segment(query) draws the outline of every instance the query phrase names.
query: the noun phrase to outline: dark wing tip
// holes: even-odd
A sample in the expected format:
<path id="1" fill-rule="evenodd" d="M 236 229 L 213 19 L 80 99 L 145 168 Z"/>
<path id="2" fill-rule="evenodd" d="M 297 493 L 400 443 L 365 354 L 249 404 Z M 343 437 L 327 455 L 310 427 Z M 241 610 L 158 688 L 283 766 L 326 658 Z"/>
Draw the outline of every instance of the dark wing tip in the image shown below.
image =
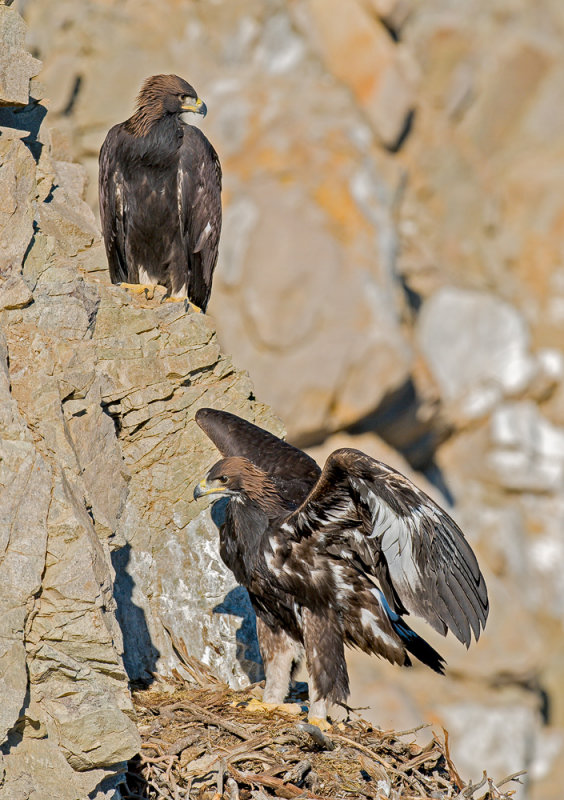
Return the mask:
<path id="1" fill-rule="evenodd" d="M 195 415 L 195 420 L 198 425 L 214 443 L 224 456 L 233 455 L 237 454 L 228 446 L 228 442 L 231 438 L 231 431 L 233 422 L 236 417 L 228 412 L 210 408 L 200 408 Z"/>
<path id="2" fill-rule="evenodd" d="M 205 431 L 206 429 L 206 421 L 214 414 L 214 410 L 209 408 L 201 408 L 196 412 L 195 416 L 195 420 L 200 427 Z"/>
<path id="3" fill-rule="evenodd" d="M 427 641 L 420 636 L 401 618 L 390 619 L 393 629 L 400 639 L 405 649 L 423 663 L 439 674 L 445 675 L 446 661 Z M 411 666 L 411 661 L 406 653 L 406 659 L 403 666 Z"/>

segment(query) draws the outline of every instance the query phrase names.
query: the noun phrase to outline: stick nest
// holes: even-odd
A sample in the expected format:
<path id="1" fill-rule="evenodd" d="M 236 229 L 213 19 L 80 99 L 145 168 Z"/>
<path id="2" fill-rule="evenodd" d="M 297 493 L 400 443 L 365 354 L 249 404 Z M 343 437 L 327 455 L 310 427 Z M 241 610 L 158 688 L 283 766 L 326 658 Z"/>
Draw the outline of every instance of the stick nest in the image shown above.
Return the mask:
<path id="1" fill-rule="evenodd" d="M 449 755 L 448 734 L 444 731 L 442 737 L 431 733 L 429 742 L 422 746 L 414 741 L 415 732 L 426 726 L 400 732 L 379 730 L 361 718 L 338 723 L 325 733 L 307 722 L 306 713 L 293 715 L 277 711 L 256 713 L 246 709 L 254 690 L 234 691 L 220 681 L 206 667 L 191 659 L 185 658 L 192 680 L 189 684 L 177 674 L 173 681 L 159 682 L 157 687 L 133 692 L 142 742 L 141 753 L 129 762 L 125 785 L 120 787 L 123 800 L 263 800 L 270 797 L 308 800 L 368 798 L 376 800 L 509 800 L 515 791 L 501 789 L 518 778 L 518 773 L 495 783 L 484 773 L 480 782 L 474 785 L 462 781 Z"/>

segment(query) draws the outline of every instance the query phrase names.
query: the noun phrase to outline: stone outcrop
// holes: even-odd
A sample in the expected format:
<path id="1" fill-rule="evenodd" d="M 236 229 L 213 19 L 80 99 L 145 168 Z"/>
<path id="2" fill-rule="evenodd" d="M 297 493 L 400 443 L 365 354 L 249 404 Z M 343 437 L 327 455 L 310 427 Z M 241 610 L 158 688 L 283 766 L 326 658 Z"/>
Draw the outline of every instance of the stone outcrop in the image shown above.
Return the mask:
<path id="1" fill-rule="evenodd" d="M 383 138 L 397 140 L 414 97 L 414 82 L 380 19 L 357 0 L 342 38 L 325 47 L 322 4 L 232 0 L 213 9 L 206 4 L 184 3 L 172 14 L 158 13 L 150 1 L 124 7 L 111 2 L 104 11 L 96 0 L 79 3 L 64 3 L 65 24 L 61 27 L 45 4 L 28 9 L 30 43 L 46 57 L 42 79 L 48 88 L 53 141 L 62 154 L 70 152 L 86 166 L 89 177 L 88 202 L 96 206 L 97 153 L 109 126 L 128 117 L 141 82 L 152 69 L 185 74 L 211 108 L 203 124 L 207 136 L 218 148 L 224 171 L 224 223 L 220 256 L 209 311 L 216 321 L 220 343 L 251 373 L 258 396 L 283 415 L 293 440 L 308 443 L 374 412 L 387 395 L 403 387 L 413 368 L 413 351 L 402 331 L 403 297 L 392 273 L 397 234 L 392 216 L 402 188 L 402 170 L 382 151 L 364 113 L 376 116 L 391 130 Z M 360 35 L 366 17 L 369 23 L 368 40 L 351 89 L 338 83 L 348 71 L 343 48 Z M 312 29 L 321 25 L 316 46 L 303 36 L 303 29 Z M 382 61 L 374 65 L 369 57 L 377 42 Z M 324 57 L 337 78 L 330 78 L 320 59 Z M 366 109 L 359 110 L 354 97 L 365 96 Z M 363 95 L 368 72 L 374 85 Z M 105 82 L 109 74 L 120 75 L 120 81 Z"/>
<path id="2" fill-rule="evenodd" d="M 191 507 L 189 482 L 215 458 L 192 422 L 200 402 L 229 407 L 280 430 L 263 407 L 249 400 L 250 384 L 221 353 L 219 343 L 250 371 L 257 395 L 281 414 L 295 443 L 318 443 L 319 461 L 335 446 L 358 446 L 409 473 L 452 511 L 477 550 L 490 589 L 492 613 L 484 637 L 466 653 L 448 639 L 432 642 L 448 658 L 449 676 L 443 680 L 415 668 L 407 672 L 351 654 L 352 704 L 372 706 L 371 719 L 384 727 L 410 728 L 425 719 L 450 728 L 453 754 L 465 777 L 529 769 L 519 800 L 561 800 L 560 762 L 564 751 L 564 547 L 564 396 L 562 323 L 564 318 L 562 151 L 563 6 L 560 0 L 427 0 L 352 0 L 347 4 L 309 0 L 237 0 L 216 4 L 185 0 L 168 4 L 61 0 L 24 4 L 30 50 L 43 59 L 42 89 L 32 79 L 33 104 L 0 108 L 0 244 L 2 328 L 2 421 L 7 433 L 1 486 L 15 485 L 3 506 L 22 540 L 0 567 L 7 571 L 6 664 L 37 664 L 27 677 L 15 668 L 2 671 L 10 700 L 0 711 L 2 723 L 19 741 L 4 758 L 12 782 L 27 755 L 47 747 L 73 787 L 96 785 L 99 769 L 75 770 L 115 755 L 82 753 L 67 723 L 74 699 L 62 710 L 52 675 L 38 664 L 78 660 L 74 638 L 56 632 L 73 629 L 70 580 L 60 602 L 53 589 L 74 551 L 89 576 L 81 619 L 101 654 L 73 684 L 91 704 L 129 720 L 124 677 L 182 668 L 183 642 L 236 685 L 257 673 L 248 607 L 214 555 L 215 530 L 205 511 Z M 110 125 L 127 117 L 142 79 L 156 71 L 174 71 L 190 79 L 208 103 L 206 130 L 224 165 L 224 230 L 208 321 L 153 302 L 140 302 L 108 284 L 95 215 L 98 147 Z M 27 84 L 36 65 L 23 49 L 21 22 L 1 3 L 10 25 L 11 69 Z M 15 491 L 33 493 L 34 503 L 15 503 Z M 125 727 L 123 755 L 136 745 Z"/>
<path id="3" fill-rule="evenodd" d="M 407 50 L 397 44 L 390 35 L 389 26 L 398 10 L 382 4 L 351 0 L 344 15 L 339 0 L 306 0 L 296 13 L 297 21 L 304 19 L 304 26 L 316 49 L 327 65 L 329 71 L 352 90 L 358 105 L 366 114 L 379 140 L 392 151 L 398 147 L 414 112 L 416 93 L 417 69 Z"/>
<path id="4" fill-rule="evenodd" d="M 46 109 L 34 85 L 23 110 L 0 108 L 2 264 L 0 274 L 0 707 L 0 796 L 12 800 L 74 800 L 78 797 L 110 797 L 126 762 L 140 747 L 127 681 L 182 669 L 184 645 L 237 687 L 260 671 L 249 604 L 217 556 L 217 530 L 206 513 L 192 501 L 192 488 L 218 455 L 192 419 L 199 405 L 225 407 L 282 431 L 270 413 L 252 399 L 251 382 L 220 351 L 211 318 L 187 313 L 182 303 L 162 303 L 163 291 L 150 301 L 136 299 L 109 283 L 99 232 L 92 212 L 83 199 L 84 175 L 78 164 L 56 160 L 44 120 Z M 24 30 L 17 11 L 0 6 L 0 41 Z"/>
<path id="5" fill-rule="evenodd" d="M 564 355 L 556 348 L 541 348 L 532 353 L 530 329 L 525 317 L 513 306 L 490 293 L 444 287 L 431 296 L 423 306 L 417 324 L 417 340 L 431 372 L 439 387 L 444 411 L 456 424 L 463 425 L 470 420 L 480 418 L 497 407 L 504 398 L 547 393 L 554 389 L 564 376 Z M 457 333 L 461 330 L 474 331 L 471 337 L 460 337 Z"/>
<path id="6" fill-rule="evenodd" d="M 0 105 L 19 106 L 26 106 L 28 102 L 30 79 L 37 75 L 42 64 L 27 52 L 24 42 L 25 36 L 25 24 L 21 17 L 8 8 L 11 2 L 0 4 L 0 27 L 2 31 L 2 49 L 0 56 Z"/>

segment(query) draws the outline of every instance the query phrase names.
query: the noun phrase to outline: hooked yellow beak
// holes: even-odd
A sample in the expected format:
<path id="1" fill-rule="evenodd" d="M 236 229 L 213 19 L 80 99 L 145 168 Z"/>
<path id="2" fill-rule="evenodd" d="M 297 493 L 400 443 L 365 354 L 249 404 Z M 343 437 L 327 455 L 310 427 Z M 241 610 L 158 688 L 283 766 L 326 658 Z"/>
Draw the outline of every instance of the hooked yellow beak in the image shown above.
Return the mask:
<path id="1" fill-rule="evenodd" d="M 181 107 L 182 111 L 189 111 L 195 113 L 200 114 L 205 117 L 207 113 L 207 107 L 205 103 L 199 98 L 197 98 L 195 103 L 191 104 L 183 104 Z"/>
<path id="2" fill-rule="evenodd" d="M 226 487 L 220 485 L 208 486 L 205 477 L 196 486 L 194 490 L 193 495 L 194 499 L 196 500 L 206 495 L 215 494 L 221 493 L 226 491 Z"/>

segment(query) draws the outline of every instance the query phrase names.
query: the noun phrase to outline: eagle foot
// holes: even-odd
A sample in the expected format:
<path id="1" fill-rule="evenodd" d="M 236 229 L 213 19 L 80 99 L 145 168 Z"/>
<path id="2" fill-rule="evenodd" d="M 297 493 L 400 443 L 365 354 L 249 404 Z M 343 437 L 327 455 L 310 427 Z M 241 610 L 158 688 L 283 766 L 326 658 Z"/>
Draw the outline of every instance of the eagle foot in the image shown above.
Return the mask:
<path id="1" fill-rule="evenodd" d="M 302 707 L 296 703 L 270 703 L 258 700 L 257 698 L 253 698 L 247 703 L 246 710 L 253 713 L 270 712 L 275 711 L 293 715 L 297 715 L 302 713 Z"/>
<path id="2" fill-rule="evenodd" d="M 317 727 L 322 731 L 327 731 L 333 727 L 331 723 L 325 718 L 312 717 L 308 717 L 308 723 Z"/>
<path id="3" fill-rule="evenodd" d="M 133 284 L 124 282 L 120 282 L 120 287 L 128 290 L 132 294 L 144 294 L 146 300 L 150 300 L 154 298 L 155 287 L 154 285 L 138 284 Z"/>
<path id="4" fill-rule="evenodd" d="M 161 303 L 170 302 L 180 302 L 184 303 L 184 309 L 187 314 L 189 312 L 194 313 L 204 313 L 201 308 L 196 305 L 186 298 L 184 297 L 177 297 L 171 296 L 167 294 L 162 298 Z"/>

